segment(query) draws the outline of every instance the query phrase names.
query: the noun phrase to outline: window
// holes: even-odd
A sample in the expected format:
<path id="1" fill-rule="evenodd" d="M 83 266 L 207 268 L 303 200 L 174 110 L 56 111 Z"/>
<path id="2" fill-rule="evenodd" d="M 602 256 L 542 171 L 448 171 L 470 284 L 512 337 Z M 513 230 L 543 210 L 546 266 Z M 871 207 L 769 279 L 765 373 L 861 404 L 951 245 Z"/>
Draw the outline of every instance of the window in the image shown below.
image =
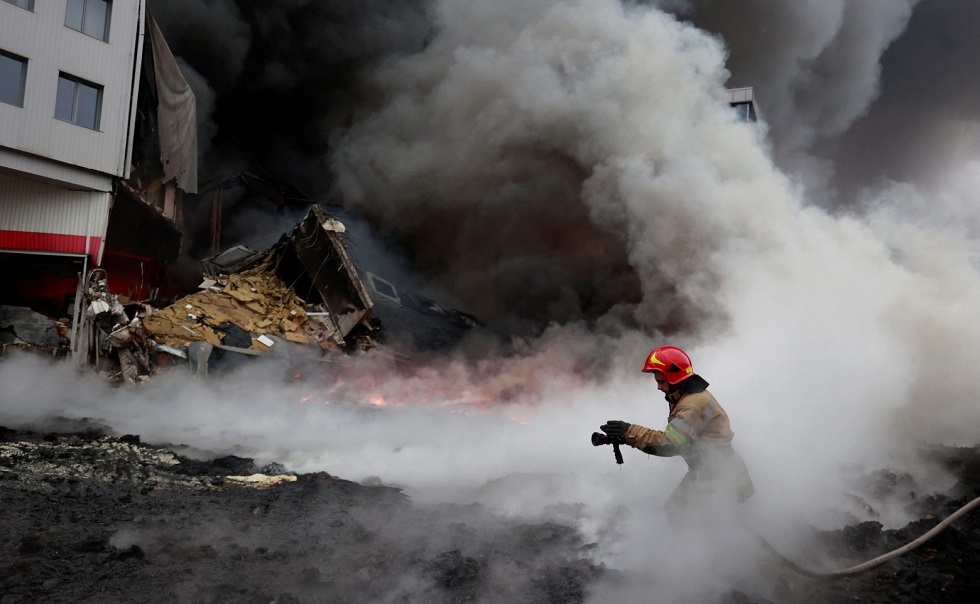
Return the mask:
<path id="1" fill-rule="evenodd" d="M 33 10 L 33 0 L 4 0 L 7 2 L 15 5 L 21 8 L 31 11 Z"/>
<path id="2" fill-rule="evenodd" d="M 103 41 L 107 41 L 108 37 L 111 8 L 111 2 L 107 0 L 68 0 L 65 21 L 66 26 Z"/>
<path id="3" fill-rule="evenodd" d="M 367 273 L 371 285 L 374 292 L 383 298 L 396 303 L 401 303 L 396 289 L 394 285 L 380 277 L 371 273 Z"/>
<path id="4" fill-rule="evenodd" d="M 67 75 L 60 74 L 58 84 L 55 117 L 90 129 L 97 130 L 99 126 L 102 95 L 102 88 Z"/>
<path id="5" fill-rule="evenodd" d="M 0 102 L 22 107 L 24 98 L 24 89 L 26 77 L 27 63 L 26 59 L 4 52 L 0 50 Z"/>

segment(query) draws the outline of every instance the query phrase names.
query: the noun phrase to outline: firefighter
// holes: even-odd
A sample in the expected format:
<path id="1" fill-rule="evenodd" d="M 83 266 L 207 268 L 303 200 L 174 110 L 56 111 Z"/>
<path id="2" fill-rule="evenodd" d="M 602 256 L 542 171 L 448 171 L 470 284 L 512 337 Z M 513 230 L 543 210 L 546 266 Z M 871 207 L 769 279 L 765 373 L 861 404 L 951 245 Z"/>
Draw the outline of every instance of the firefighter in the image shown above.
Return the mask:
<path id="1" fill-rule="evenodd" d="M 731 445 L 733 435 L 727 414 L 707 388 L 709 383 L 694 371 L 689 356 L 678 347 L 664 346 L 651 351 L 641 371 L 652 374 L 669 405 L 667 427 L 662 431 L 619 420 L 610 420 L 599 428 L 614 442 L 623 442 L 648 454 L 667 457 L 681 455 L 690 469 L 666 503 L 667 514 L 676 519 L 694 507 L 711 502 L 741 503 L 753 495 L 754 487 L 746 465 Z"/>

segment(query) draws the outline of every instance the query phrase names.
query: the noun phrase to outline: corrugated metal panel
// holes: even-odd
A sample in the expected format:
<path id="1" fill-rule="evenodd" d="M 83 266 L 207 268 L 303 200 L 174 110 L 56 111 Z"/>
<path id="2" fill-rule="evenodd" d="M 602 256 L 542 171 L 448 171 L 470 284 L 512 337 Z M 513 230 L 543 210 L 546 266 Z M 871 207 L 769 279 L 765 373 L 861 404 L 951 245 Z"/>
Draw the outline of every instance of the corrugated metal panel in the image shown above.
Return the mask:
<path id="1" fill-rule="evenodd" d="M 110 34 L 107 43 L 64 26 L 65 2 L 36 2 L 34 13 L 0 2 L 0 48 L 28 59 L 28 66 L 23 108 L 0 103 L 0 145 L 54 160 L 117 176 L 124 174 L 139 21 L 143 13 L 144 0 L 115 0 L 112 4 Z M 62 72 L 103 87 L 100 130 L 93 130 L 54 118 L 58 78 Z"/>
<path id="2" fill-rule="evenodd" d="M 97 192 L 71 191 L 0 174 L 0 246 L 9 249 L 26 249 L 55 252 L 92 253 L 97 260 L 107 227 L 111 193 Z"/>

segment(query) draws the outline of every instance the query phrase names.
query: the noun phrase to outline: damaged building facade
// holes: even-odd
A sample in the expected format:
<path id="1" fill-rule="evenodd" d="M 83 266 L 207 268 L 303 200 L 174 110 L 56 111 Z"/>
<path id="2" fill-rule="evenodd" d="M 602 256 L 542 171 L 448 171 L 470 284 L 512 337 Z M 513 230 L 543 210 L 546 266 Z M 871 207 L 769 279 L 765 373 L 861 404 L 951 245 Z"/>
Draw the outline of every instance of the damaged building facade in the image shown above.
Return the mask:
<path id="1" fill-rule="evenodd" d="M 179 256 L 182 197 L 197 189 L 197 135 L 195 98 L 151 16 L 147 13 L 145 0 L 0 0 L 0 268 L 6 279 L 0 299 L 0 327 L 4 328 L 4 341 L 43 346 L 59 344 L 84 364 L 93 342 L 83 326 L 85 315 L 102 309 L 90 297 L 102 297 L 101 304 L 120 303 L 157 298 L 166 285 L 165 270 Z M 15 326 L 35 322 L 37 313 L 58 320 L 52 327 L 17 334 Z"/>
<path id="2" fill-rule="evenodd" d="M 184 201 L 218 193 L 230 183 L 202 187 L 198 196 L 196 101 L 144 0 L 0 0 L 0 271 L 6 278 L 0 293 L 0 348 L 17 347 L 70 358 L 80 369 L 95 369 L 123 382 L 142 380 L 161 366 L 177 363 L 203 372 L 217 356 L 263 354 L 299 345 L 318 351 L 368 350 L 377 344 L 379 321 L 372 315 L 374 277 L 362 277 L 347 250 L 343 225 L 314 203 L 305 218 L 268 250 L 256 251 L 237 246 L 220 253 L 221 212 L 212 223 L 212 256 L 203 262 L 201 287 L 175 292 L 173 275 L 187 228 L 183 214 Z M 385 306 L 403 301 L 395 294 L 384 298 Z"/>
<path id="3" fill-rule="evenodd" d="M 184 201 L 217 195 L 211 206 L 219 209 L 221 189 L 256 180 L 238 176 L 198 188 L 196 107 L 194 95 L 143 0 L 0 0 L 0 269 L 6 277 L 0 296 L 0 344 L 68 357 L 81 369 L 94 369 L 120 382 L 144 380 L 161 367 L 177 364 L 203 374 L 216 358 L 259 356 L 301 346 L 316 352 L 361 351 L 377 347 L 380 327 L 370 289 L 382 282 L 371 273 L 362 276 L 347 250 L 344 224 L 307 200 L 308 213 L 272 247 L 258 252 L 239 245 L 220 252 L 221 211 L 212 218 L 212 255 L 202 262 L 202 281 L 196 291 L 174 291 L 172 277 L 182 246 Z M 408 303 L 387 284 L 382 297 L 386 308 Z M 434 305 L 422 309 L 433 315 Z"/>

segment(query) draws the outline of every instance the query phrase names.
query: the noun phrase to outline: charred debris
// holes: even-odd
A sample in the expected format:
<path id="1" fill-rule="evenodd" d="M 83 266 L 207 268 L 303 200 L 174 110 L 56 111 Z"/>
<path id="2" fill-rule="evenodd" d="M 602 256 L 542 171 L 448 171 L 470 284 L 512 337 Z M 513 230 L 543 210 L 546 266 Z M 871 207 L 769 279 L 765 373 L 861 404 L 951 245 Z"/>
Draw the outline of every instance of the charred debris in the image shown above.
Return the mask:
<path id="1" fill-rule="evenodd" d="M 470 314 L 443 308 L 433 300 L 402 288 L 372 272 L 359 269 L 349 251 L 345 225 L 320 205 L 312 205 L 302 220 L 270 247 L 260 251 L 239 244 L 202 260 L 201 280 L 195 290 L 165 301 L 157 297 L 159 288 L 135 298 L 112 289 L 113 273 L 101 267 L 79 275 L 78 288 L 64 316 L 49 316 L 26 306 L 0 305 L 0 353 L 5 356 L 16 350 L 69 360 L 79 369 L 96 371 L 114 383 L 145 382 L 161 371 L 178 368 L 200 375 L 213 375 L 259 357 L 329 361 L 336 356 L 380 351 L 406 363 L 413 352 L 439 350 L 453 345 L 480 322 Z"/>

